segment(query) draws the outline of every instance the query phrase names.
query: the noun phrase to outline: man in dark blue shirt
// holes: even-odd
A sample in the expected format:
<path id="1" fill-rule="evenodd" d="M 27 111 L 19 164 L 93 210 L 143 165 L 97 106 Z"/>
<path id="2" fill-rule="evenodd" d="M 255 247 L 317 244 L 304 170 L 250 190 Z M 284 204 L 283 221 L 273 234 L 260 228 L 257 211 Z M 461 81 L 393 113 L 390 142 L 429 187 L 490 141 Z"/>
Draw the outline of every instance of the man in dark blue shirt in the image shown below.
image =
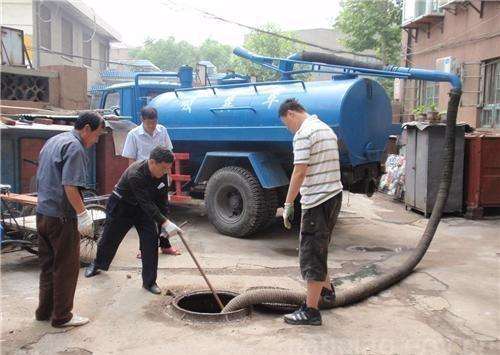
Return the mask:
<path id="1" fill-rule="evenodd" d="M 168 210 L 168 173 L 174 160 L 173 153 L 165 147 L 157 146 L 151 151 L 149 160 L 137 161 L 128 167 L 121 177 L 109 199 L 106 209 L 106 221 L 102 237 L 98 246 L 96 258 L 86 270 L 85 277 L 92 277 L 98 274 L 100 270 L 108 270 L 119 246 L 127 232 L 134 226 L 139 234 L 142 263 L 142 271 L 143 287 L 154 294 L 160 294 L 161 290 L 156 283 L 158 263 L 158 229 L 163 234 L 169 237 L 182 231 L 166 217 Z"/>
<path id="2" fill-rule="evenodd" d="M 36 319 L 42 321 L 52 319 L 52 325 L 57 327 L 85 325 L 90 320 L 71 314 L 79 270 L 79 255 L 80 235 L 90 235 L 94 232 L 92 218 L 84 206 L 81 189 L 87 188 L 88 159 L 87 150 L 98 141 L 105 125 L 103 118 L 95 112 L 85 112 L 80 114 L 75 123 L 74 130 L 57 135 L 47 140 L 40 153 L 37 174 L 37 232 L 39 236 L 39 257 L 41 268 L 39 292 L 39 305 L 36 311 Z"/>

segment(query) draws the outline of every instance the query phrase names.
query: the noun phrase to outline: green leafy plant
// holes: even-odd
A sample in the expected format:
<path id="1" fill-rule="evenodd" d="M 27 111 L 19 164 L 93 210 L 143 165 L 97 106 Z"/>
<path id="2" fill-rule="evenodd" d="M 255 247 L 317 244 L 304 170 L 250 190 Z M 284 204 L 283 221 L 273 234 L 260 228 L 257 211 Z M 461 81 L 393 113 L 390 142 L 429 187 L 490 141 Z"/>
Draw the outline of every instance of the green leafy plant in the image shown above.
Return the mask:
<path id="1" fill-rule="evenodd" d="M 437 107 L 436 103 L 431 103 L 431 104 L 427 106 L 427 112 L 437 112 Z"/>
<path id="2" fill-rule="evenodd" d="M 425 105 L 418 105 L 413 109 L 412 113 L 417 116 L 419 115 L 423 115 L 425 113 L 426 109 Z"/>

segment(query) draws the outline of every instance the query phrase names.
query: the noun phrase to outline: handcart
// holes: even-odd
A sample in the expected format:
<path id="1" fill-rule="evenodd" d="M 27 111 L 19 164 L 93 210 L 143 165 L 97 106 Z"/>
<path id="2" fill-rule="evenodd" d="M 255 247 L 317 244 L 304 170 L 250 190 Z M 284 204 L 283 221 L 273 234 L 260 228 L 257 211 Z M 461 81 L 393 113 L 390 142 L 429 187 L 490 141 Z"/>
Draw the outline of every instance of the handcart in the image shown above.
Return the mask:
<path id="1" fill-rule="evenodd" d="M 33 254 L 38 254 L 38 239 L 36 223 L 36 209 L 37 199 L 36 194 L 18 194 L 10 192 L 10 185 L 0 185 L 1 215 L 1 248 L 2 252 L 7 251 L 25 250 Z M 80 261 L 83 266 L 88 265 L 95 257 L 97 248 L 97 244 L 102 235 L 106 215 L 104 205 L 109 195 L 97 196 L 87 193 L 84 196 L 84 203 L 92 218 L 94 223 L 94 232 L 92 236 L 81 236 L 80 247 Z"/>

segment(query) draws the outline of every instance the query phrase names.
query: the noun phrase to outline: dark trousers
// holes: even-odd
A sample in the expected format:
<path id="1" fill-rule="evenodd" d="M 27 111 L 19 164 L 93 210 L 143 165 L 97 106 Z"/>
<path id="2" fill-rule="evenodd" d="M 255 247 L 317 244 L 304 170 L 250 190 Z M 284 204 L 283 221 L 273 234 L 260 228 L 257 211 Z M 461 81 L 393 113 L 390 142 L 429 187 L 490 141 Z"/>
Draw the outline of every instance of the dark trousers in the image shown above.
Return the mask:
<path id="1" fill-rule="evenodd" d="M 140 243 L 140 247 L 142 258 L 142 276 L 144 286 L 148 287 L 152 285 L 156 282 L 158 263 L 158 231 L 156 223 L 151 217 L 147 215 L 136 205 L 131 205 L 112 194 L 108 201 L 106 209 L 106 220 L 102 237 L 99 242 L 95 264 L 99 269 L 108 270 L 119 246 L 127 232 L 134 226 L 138 232 Z"/>
<path id="2" fill-rule="evenodd" d="M 73 316 L 71 312 L 76 288 L 80 264 L 79 263 L 79 255 L 80 235 L 77 229 L 77 224 L 76 219 L 65 219 L 37 214 L 37 227 L 39 246 L 39 260 L 41 268 L 39 290 L 39 305 L 36 311 L 36 319 L 41 320 L 48 320 L 52 315 L 52 326 L 58 326 L 70 320 Z"/>
<path id="3" fill-rule="evenodd" d="M 301 274 L 304 280 L 309 281 L 325 281 L 328 271 L 327 263 L 328 255 L 328 249 L 331 239 L 332 232 L 337 220 L 338 215 L 342 204 L 342 191 L 338 194 L 317 206 L 309 209 L 303 209 L 302 212 L 299 253 L 299 258 Z"/>

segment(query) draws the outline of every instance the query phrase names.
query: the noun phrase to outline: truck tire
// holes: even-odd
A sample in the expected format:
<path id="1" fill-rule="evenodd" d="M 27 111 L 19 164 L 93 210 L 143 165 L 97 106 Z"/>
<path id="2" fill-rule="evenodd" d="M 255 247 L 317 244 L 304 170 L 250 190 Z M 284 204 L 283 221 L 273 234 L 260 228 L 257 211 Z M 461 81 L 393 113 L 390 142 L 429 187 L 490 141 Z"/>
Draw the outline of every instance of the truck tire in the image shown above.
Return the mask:
<path id="1" fill-rule="evenodd" d="M 241 167 L 235 166 L 230 166 L 219 169 L 211 176 L 208 182 L 205 192 L 205 202 L 207 210 L 207 214 L 210 221 L 220 233 L 234 237 L 245 238 L 256 232 L 266 220 L 269 214 L 269 209 L 267 204 L 265 191 L 261 186 L 257 178 L 249 171 Z"/>
<path id="2" fill-rule="evenodd" d="M 278 195 L 276 189 L 264 189 L 267 210 L 266 211 L 261 225 L 258 230 L 263 231 L 270 227 L 276 219 L 276 214 L 278 207 Z"/>

